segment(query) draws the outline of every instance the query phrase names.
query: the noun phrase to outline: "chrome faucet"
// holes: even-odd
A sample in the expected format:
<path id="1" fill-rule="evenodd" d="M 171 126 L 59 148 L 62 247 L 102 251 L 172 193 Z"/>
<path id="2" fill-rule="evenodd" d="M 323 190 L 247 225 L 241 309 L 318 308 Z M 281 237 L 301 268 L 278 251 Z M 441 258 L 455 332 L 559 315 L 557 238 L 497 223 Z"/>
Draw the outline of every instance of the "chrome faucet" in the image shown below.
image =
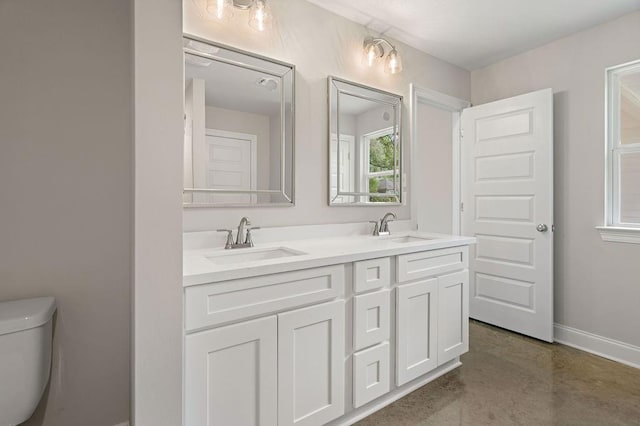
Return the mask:
<path id="1" fill-rule="evenodd" d="M 388 226 L 388 222 L 398 219 L 394 213 L 388 212 L 390 213 L 386 213 L 380 221 L 370 221 L 370 223 L 374 223 L 375 225 L 373 232 L 373 236 L 379 236 L 390 235 L 389 227 Z"/>
<path id="2" fill-rule="evenodd" d="M 242 243 L 242 235 L 243 237 L 245 231 L 244 230 L 246 225 L 251 225 L 251 224 L 250 220 L 246 217 L 242 217 L 240 221 L 239 225 L 237 229 L 237 232 L 235 244 L 238 245 Z"/>
<path id="3" fill-rule="evenodd" d="M 233 236 L 233 231 L 229 229 L 217 229 L 218 232 L 227 232 L 227 237 L 225 245 L 225 249 L 231 249 L 253 247 L 254 245 L 251 232 L 253 230 L 261 229 L 258 227 L 247 227 L 245 236 L 245 227 L 251 225 L 250 221 L 247 217 L 243 217 L 240 222 L 239 226 L 238 226 L 236 238 L 234 243 Z"/>

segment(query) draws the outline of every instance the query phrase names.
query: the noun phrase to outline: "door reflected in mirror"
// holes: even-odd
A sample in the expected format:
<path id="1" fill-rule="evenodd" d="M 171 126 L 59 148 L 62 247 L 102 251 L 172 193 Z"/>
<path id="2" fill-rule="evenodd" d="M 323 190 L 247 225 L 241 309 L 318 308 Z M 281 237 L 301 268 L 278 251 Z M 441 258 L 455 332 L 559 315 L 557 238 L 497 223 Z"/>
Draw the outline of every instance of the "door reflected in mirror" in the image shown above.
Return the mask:
<path id="1" fill-rule="evenodd" d="M 294 66 L 211 43 L 184 37 L 185 79 L 184 195 L 183 200 L 186 206 L 253 206 L 269 204 L 293 205 L 293 156 Z"/>
<path id="2" fill-rule="evenodd" d="M 401 125 L 401 113 L 402 97 L 330 76 L 329 81 L 330 129 L 329 154 L 329 204 L 337 206 L 344 205 L 361 205 L 400 204 L 402 200 L 402 171 L 401 156 L 402 150 Z"/>

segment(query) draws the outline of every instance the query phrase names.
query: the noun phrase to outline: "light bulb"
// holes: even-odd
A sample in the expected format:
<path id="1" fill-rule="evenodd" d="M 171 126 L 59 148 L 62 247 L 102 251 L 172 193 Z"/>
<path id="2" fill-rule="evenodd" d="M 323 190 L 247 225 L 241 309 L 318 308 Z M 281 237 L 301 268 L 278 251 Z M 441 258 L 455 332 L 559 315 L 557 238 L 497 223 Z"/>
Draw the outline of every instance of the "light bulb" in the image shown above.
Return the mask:
<path id="1" fill-rule="evenodd" d="M 254 0 L 254 1 L 250 9 L 250 14 L 249 25 L 258 31 L 262 32 L 271 27 L 272 19 L 270 8 L 267 4 L 266 0 Z"/>
<path id="2" fill-rule="evenodd" d="M 208 16 L 213 19 L 222 20 L 226 20 L 230 18 L 233 14 L 231 5 L 229 0 L 206 0 L 206 12 Z"/>
<path id="3" fill-rule="evenodd" d="M 384 51 L 382 47 L 379 42 L 368 36 L 364 41 L 363 46 L 363 55 L 362 62 L 368 66 L 371 67 L 384 55 Z"/>
<path id="4" fill-rule="evenodd" d="M 366 48 L 365 55 L 366 64 L 371 68 L 378 57 L 376 46 L 372 44 L 371 44 Z"/>
<path id="5" fill-rule="evenodd" d="M 385 72 L 392 74 L 399 74 L 402 70 L 402 64 L 400 56 L 394 46 L 387 56 L 385 63 Z"/>

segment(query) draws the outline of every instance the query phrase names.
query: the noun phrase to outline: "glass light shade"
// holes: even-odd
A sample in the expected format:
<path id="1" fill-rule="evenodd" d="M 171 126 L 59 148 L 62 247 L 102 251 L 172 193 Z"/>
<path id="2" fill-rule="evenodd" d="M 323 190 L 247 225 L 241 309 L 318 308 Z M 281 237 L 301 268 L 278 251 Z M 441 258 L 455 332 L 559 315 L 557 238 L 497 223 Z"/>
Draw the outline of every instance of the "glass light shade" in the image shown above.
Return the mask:
<path id="1" fill-rule="evenodd" d="M 363 54 L 363 63 L 371 67 L 385 54 L 381 51 L 381 47 L 379 44 L 371 43 L 365 43 Z"/>
<path id="2" fill-rule="evenodd" d="M 249 25 L 256 30 L 261 32 L 267 29 L 271 28 L 272 22 L 272 16 L 270 8 L 268 5 L 266 0 L 254 0 L 254 1 L 250 8 L 250 14 Z"/>
<path id="3" fill-rule="evenodd" d="M 206 0 L 206 13 L 208 18 L 224 21 L 228 20 L 233 14 L 232 0 Z"/>
<path id="4" fill-rule="evenodd" d="M 395 48 L 392 49 L 385 59 L 385 72 L 391 74 L 399 74 L 402 70 L 402 62 L 399 54 Z"/>

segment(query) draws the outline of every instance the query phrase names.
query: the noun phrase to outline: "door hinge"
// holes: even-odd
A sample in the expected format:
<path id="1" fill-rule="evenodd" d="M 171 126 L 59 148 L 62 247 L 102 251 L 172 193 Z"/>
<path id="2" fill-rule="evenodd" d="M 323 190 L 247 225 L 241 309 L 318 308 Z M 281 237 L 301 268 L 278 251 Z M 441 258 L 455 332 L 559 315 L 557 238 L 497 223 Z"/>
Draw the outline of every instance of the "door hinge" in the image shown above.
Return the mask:
<path id="1" fill-rule="evenodd" d="M 461 126 L 459 134 L 460 139 L 463 139 L 464 137 L 464 130 Z"/>
<path id="2" fill-rule="evenodd" d="M 460 212 L 464 212 L 464 204 L 462 201 L 460 204 Z"/>

